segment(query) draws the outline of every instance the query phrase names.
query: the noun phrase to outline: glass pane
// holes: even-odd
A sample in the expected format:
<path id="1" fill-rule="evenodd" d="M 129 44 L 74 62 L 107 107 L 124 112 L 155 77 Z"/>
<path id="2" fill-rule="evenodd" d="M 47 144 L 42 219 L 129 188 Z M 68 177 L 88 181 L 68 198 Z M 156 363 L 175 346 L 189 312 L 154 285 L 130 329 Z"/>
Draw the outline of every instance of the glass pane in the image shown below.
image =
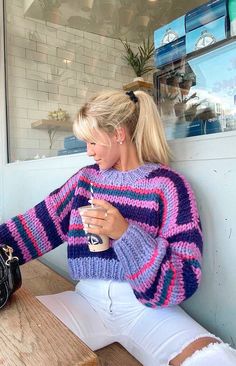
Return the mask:
<path id="1" fill-rule="evenodd" d="M 6 0 L 5 5 L 6 52 L 8 111 L 9 161 L 33 159 L 83 151 L 84 147 L 73 137 L 71 125 L 77 110 L 88 98 L 103 89 L 123 89 L 123 85 L 132 82 L 136 74 L 132 68 L 124 59 L 125 51 L 120 39 L 127 40 L 135 52 L 142 41 L 150 35 L 152 40 L 154 31 L 186 13 L 192 9 L 207 2 L 204 0 L 180 1 L 169 0 L 30 0 Z M 161 90 L 168 89 L 168 97 L 162 103 L 161 111 L 164 119 L 166 114 L 171 137 L 179 137 L 183 135 L 184 125 L 182 119 L 191 117 L 182 114 L 185 107 L 196 108 L 199 114 L 203 105 L 203 93 L 196 89 L 204 87 L 200 83 L 199 68 L 209 66 L 198 65 L 195 59 L 186 63 L 186 69 L 197 76 L 188 92 L 183 84 L 179 101 L 174 108 L 172 99 L 176 91 L 176 80 L 163 76 Z M 219 122 L 222 129 L 234 128 L 228 117 L 223 121 L 218 109 Z M 144 76 L 146 81 L 152 82 L 155 69 Z M 192 95 L 196 91 L 198 94 L 194 99 Z M 183 67 L 174 63 L 174 68 Z M 226 110 L 226 116 L 233 115 Z M 179 128 L 174 133 L 175 125 Z M 153 59 L 149 65 L 154 66 Z M 196 105 L 201 101 L 201 107 Z"/>
<path id="2" fill-rule="evenodd" d="M 99 91 L 105 89 L 122 89 L 123 84 L 131 82 L 135 76 L 131 67 L 123 60 L 124 48 L 117 35 L 117 39 L 92 33 L 88 30 L 77 29 L 76 25 L 82 25 L 86 23 L 77 17 L 79 1 L 42 1 L 6 0 L 5 5 L 7 82 L 8 105 L 8 125 L 10 161 L 24 160 L 55 156 L 62 154 L 85 151 L 85 147 L 74 138 L 71 125 L 77 110 L 87 99 Z M 90 12 L 85 9 L 81 11 L 85 18 L 90 16 Z M 105 23 L 109 13 L 103 13 Z M 32 4 L 26 9 L 23 4 Z M 137 42 L 132 42 L 133 47 L 137 47 Z M 63 19 L 59 18 L 60 14 L 65 14 Z M 152 80 L 151 74 L 148 80 Z"/>
<path id="3" fill-rule="evenodd" d="M 192 87 L 191 92 L 196 93 L 196 97 L 198 98 L 198 105 L 195 118 L 189 128 L 189 136 L 196 134 L 198 125 L 202 127 L 203 131 L 200 133 L 213 133 L 222 131 L 228 131 L 236 129 L 236 57 L 235 50 L 236 44 L 234 42 L 216 50 L 207 55 L 205 55 L 189 61 L 189 64 L 198 76 L 196 85 Z"/>
<path id="4" fill-rule="evenodd" d="M 236 43 L 235 41 L 212 51 L 188 60 L 183 60 L 172 65 L 172 68 L 156 74 L 157 101 L 159 106 L 160 113 L 164 121 L 167 137 L 170 139 L 188 137 L 199 135 L 216 133 L 234 130 L 236 129 L 236 56 L 235 51 Z"/>

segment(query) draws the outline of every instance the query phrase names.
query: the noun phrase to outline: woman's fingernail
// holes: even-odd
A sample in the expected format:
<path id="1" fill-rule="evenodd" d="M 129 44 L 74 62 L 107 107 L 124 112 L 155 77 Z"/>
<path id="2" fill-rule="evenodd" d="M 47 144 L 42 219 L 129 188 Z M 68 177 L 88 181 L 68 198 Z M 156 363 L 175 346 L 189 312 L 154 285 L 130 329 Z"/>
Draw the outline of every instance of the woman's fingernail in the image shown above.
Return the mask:
<path id="1" fill-rule="evenodd" d="M 91 204 L 93 201 L 93 199 L 89 199 L 88 202 Z"/>

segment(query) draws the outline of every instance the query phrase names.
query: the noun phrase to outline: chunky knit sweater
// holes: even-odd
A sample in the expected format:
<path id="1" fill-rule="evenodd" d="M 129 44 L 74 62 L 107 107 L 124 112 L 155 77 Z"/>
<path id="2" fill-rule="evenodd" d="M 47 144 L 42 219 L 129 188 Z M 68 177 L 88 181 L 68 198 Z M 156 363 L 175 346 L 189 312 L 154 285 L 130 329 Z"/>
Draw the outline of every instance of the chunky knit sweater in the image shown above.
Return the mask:
<path id="1" fill-rule="evenodd" d="M 129 282 L 137 299 L 145 305 L 151 307 L 167 306 L 177 304 L 190 297 L 197 289 L 201 275 L 200 263 L 202 250 L 202 238 L 199 217 L 193 192 L 188 182 L 179 174 L 168 167 L 157 164 L 148 163 L 136 169 L 125 172 L 110 169 L 101 171 L 96 164 L 81 169 L 74 175 L 61 187 L 52 192 L 47 198 L 25 213 L 17 216 L 0 225 L 0 243 L 6 243 L 14 247 L 14 255 L 18 256 L 21 264 L 38 257 L 55 248 L 64 242 L 68 242 L 68 261 L 71 277 L 75 280 L 87 278 L 94 279 L 110 279 Z M 91 182 L 93 185 L 94 197 L 108 201 L 119 210 L 129 223 L 127 231 L 117 240 L 110 240 L 110 248 L 103 252 L 89 252 L 86 238 L 78 208 L 88 204 Z"/>

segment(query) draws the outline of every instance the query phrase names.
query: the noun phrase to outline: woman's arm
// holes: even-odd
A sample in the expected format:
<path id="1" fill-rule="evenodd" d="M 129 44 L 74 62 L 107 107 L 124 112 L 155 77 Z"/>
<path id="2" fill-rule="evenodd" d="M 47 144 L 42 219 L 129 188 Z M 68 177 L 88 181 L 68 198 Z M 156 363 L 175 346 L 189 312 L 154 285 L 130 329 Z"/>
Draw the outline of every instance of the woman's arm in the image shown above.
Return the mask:
<path id="1" fill-rule="evenodd" d="M 60 245 L 67 240 L 67 233 L 69 224 L 70 212 L 75 189 L 77 182 L 78 173 L 72 177 L 61 187 L 54 191 L 41 202 L 34 207 L 28 210 L 26 213 L 17 215 L 0 226 L 0 244 L 7 244 L 13 247 L 14 255 L 19 257 L 20 265 L 32 259 L 39 257 Z"/>
<path id="2" fill-rule="evenodd" d="M 147 306 L 151 307 L 166 306 L 178 304 L 190 297 L 197 289 L 200 281 L 201 275 L 202 236 L 199 218 L 196 204 L 194 196 L 190 186 L 183 177 L 178 177 L 179 181 L 179 188 L 174 191 L 175 196 L 170 195 L 170 190 L 173 194 L 173 185 L 169 190 L 168 183 L 163 192 L 163 202 L 165 215 L 163 215 L 160 229 L 157 237 L 154 237 L 145 231 L 145 228 L 135 224 L 130 224 L 127 230 L 119 239 L 114 242 L 113 246 L 118 258 L 122 264 L 127 279 L 131 285 L 137 299 Z"/>

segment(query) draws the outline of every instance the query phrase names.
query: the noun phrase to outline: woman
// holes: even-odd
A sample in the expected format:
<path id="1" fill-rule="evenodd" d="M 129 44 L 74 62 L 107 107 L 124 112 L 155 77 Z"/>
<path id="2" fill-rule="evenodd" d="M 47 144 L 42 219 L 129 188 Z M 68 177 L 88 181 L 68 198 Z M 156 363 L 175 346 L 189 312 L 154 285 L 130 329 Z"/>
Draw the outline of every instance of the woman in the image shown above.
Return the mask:
<path id="1" fill-rule="evenodd" d="M 87 154 L 95 159 L 95 164 L 81 169 L 60 188 L 51 193 L 46 199 L 24 214 L 16 217 L 0 226 L 0 242 L 6 242 L 13 246 L 22 263 L 40 256 L 64 242 L 68 241 L 68 260 L 71 277 L 75 280 L 80 280 L 75 291 L 39 297 L 42 302 L 93 350 L 103 347 L 116 341 L 120 343 L 144 365 L 149 366 L 159 365 L 188 366 L 220 365 L 231 366 L 236 364 L 236 352 L 190 318 L 178 305 L 193 294 L 199 286 L 201 273 L 202 234 L 195 199 L 190 186 L 184 178 L 168 166 L 169 151 L 160 119 L 155 105 L 151 97 L 141 91 L 124 93 L 119 91 L 101 93 L 83 106 L 78 113 L 74 126 L 75 135 L 87 142 Z M 107 235 L 110 239 L 109 250 L 94 253 L 89 251 L 86 236 L 88 229 L 90 234 Z M 93 189 L 93 204 L 103 207 L 104 211 L 96 210 L 79 215 L 79 208 L 87 205 L 91 197 L 91 185 Z"/>

